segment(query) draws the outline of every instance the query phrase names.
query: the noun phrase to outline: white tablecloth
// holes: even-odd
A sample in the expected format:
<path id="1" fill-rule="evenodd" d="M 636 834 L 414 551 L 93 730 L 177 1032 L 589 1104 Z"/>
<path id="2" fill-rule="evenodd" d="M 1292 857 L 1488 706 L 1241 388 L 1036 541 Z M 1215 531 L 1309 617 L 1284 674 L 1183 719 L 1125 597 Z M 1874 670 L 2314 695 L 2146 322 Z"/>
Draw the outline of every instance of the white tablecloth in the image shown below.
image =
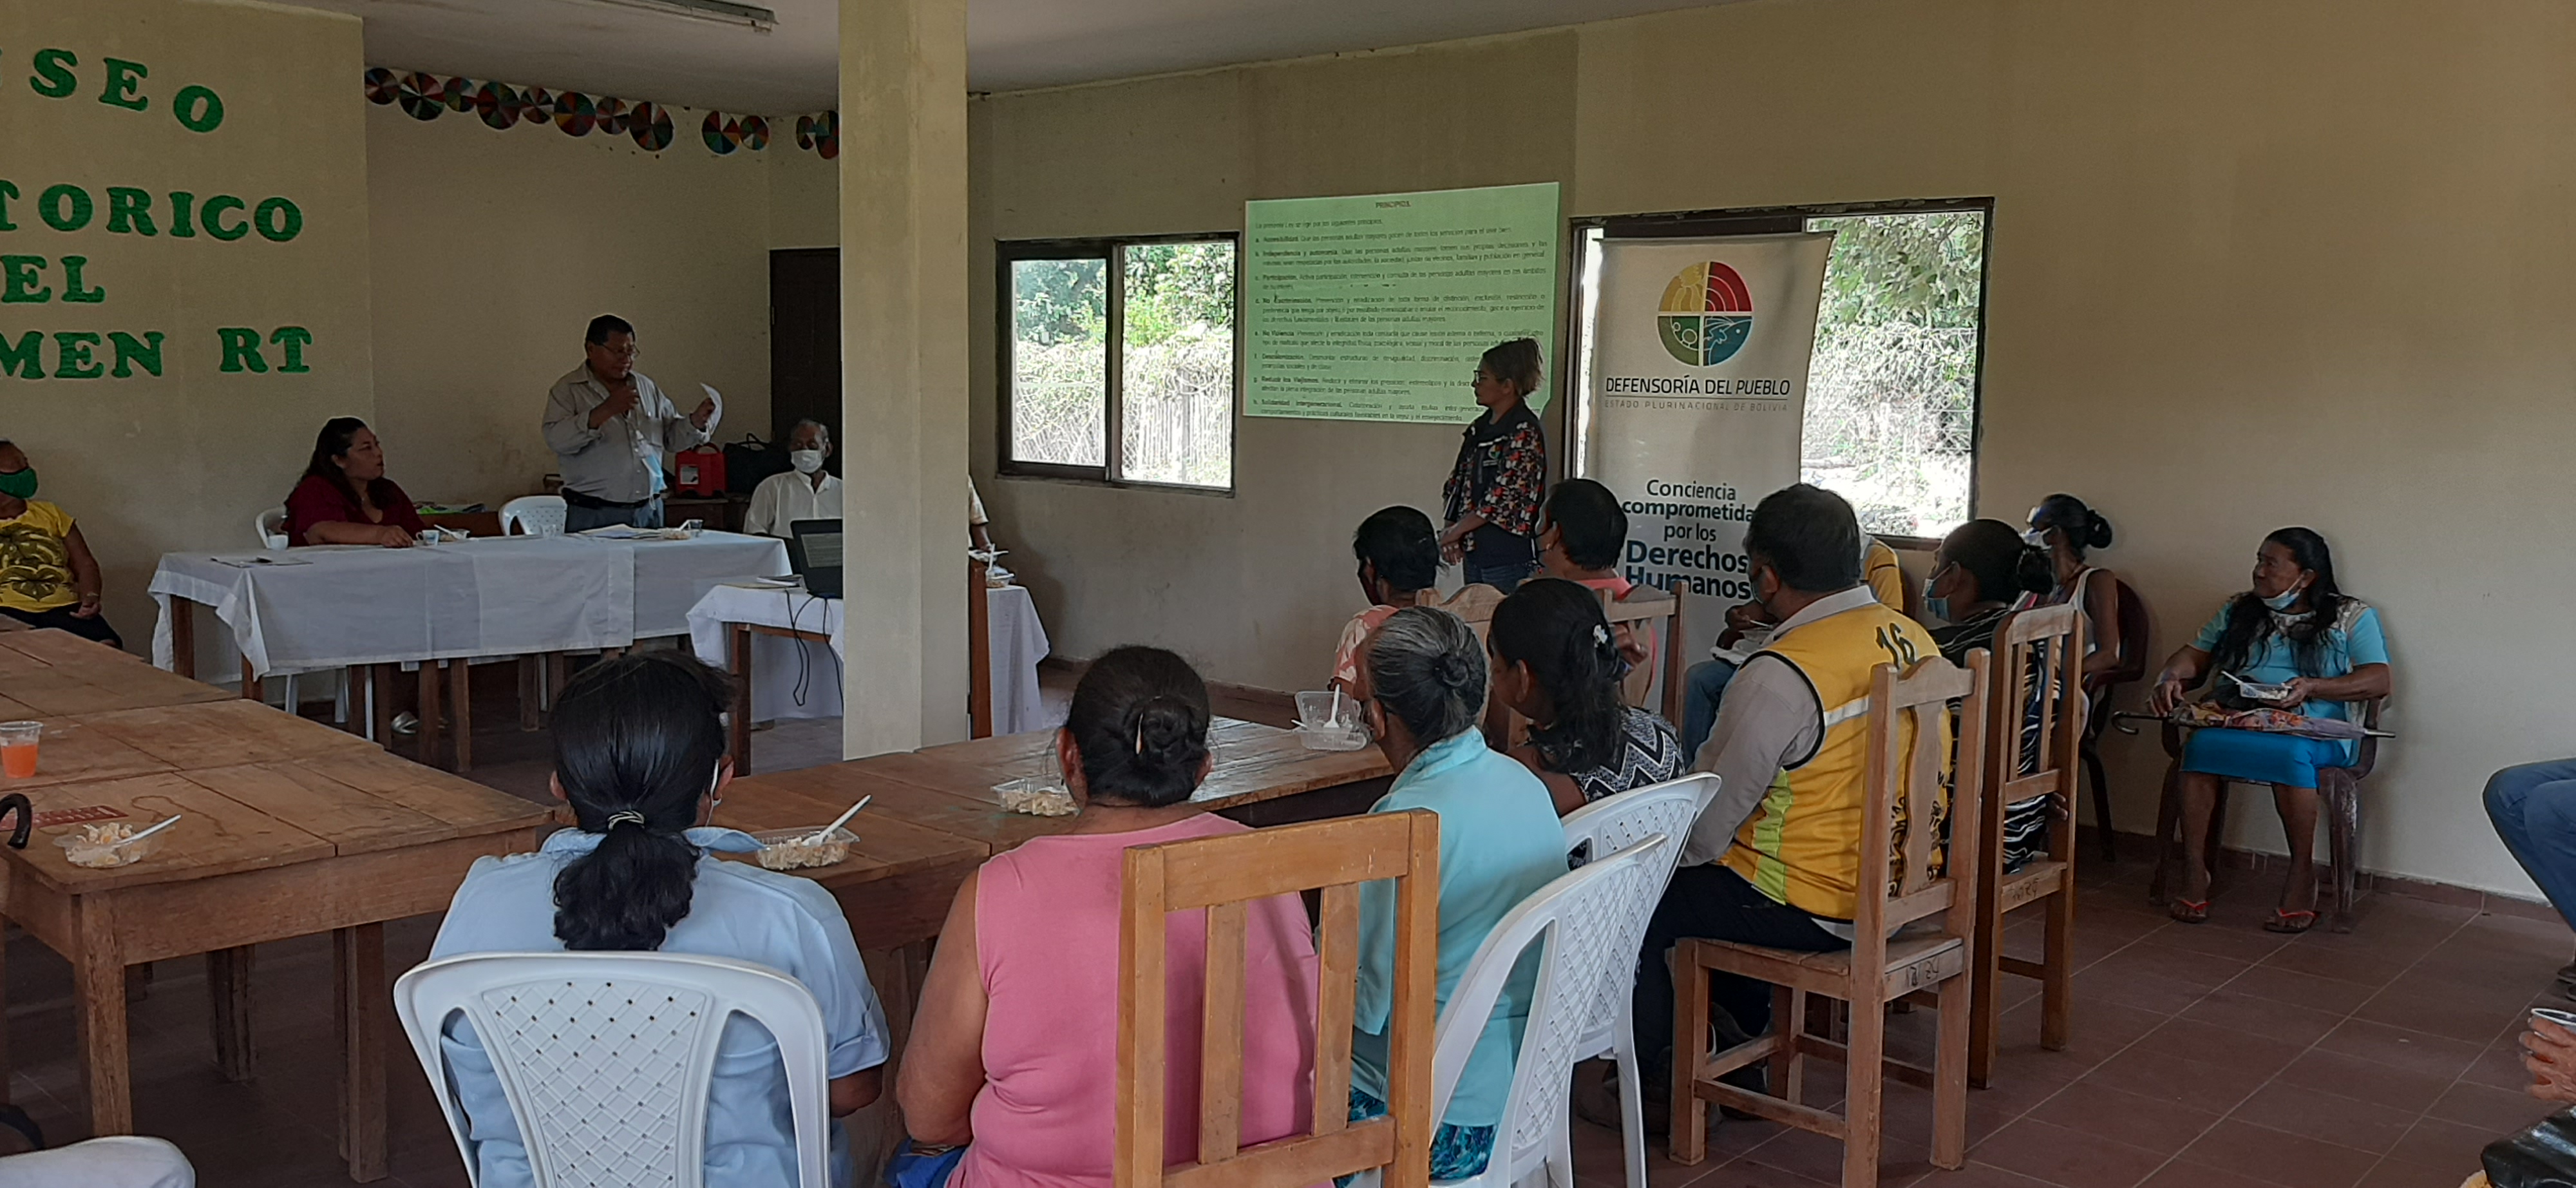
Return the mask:
<path id="1" fill-rule="evenodd" d="M 726 625 L 736 622 L 827 634 L 830 650 L 809 642 L 755 634 L 753 638 L 753 702 L 755 720 L 838 717 L 842 712 L 843 601 L 811 598 L 800 591 L 756 590 L 716 585 L 688 614 L 695 653 L 707 663 L 730 668 L 731 658 Z M 1013 586 L 988 589 L 991 677 L 997 734 L 1016 733 L 1044 726 L 1044 707 L 1036 669 L 1050 647 L 1027 589 Z"/>
<path id="2" fill-rule="evenodd" d="M 575 536 L 487 538 L 416 549 L 332 546 L 224 554 L 165 554 L 150 586 L 161 610 L 152 648 L 156 664 L 171 668 L 170 599 L 175 596 L 210 605 L 256 673 L 299 672 L 366 664 L 625 647 L 639 639 L 688 633 L 687 610 L 707 588 L 726 580 L 781 573 L 788 568 L 783 541 L 707 532 L 690 541 L 610 541 Z M 299 564 L 226 564 L 262 558 Z"/>

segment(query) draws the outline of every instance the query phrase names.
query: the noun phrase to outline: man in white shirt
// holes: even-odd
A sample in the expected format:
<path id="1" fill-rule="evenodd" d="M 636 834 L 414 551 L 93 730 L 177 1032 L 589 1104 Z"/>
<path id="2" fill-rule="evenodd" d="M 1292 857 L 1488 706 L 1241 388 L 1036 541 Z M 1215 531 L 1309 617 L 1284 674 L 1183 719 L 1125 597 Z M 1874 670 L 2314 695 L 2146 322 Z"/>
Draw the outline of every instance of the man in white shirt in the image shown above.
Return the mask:
<path id="1" fill-rule="evenodd" d="M 746 514 L 745 532 L 791 539 L 793 524 L 800 520 L 837 520 L 843 517 L 843 482 L 822 468 L 834 448 L 827 427 L 810 419 L 798 422 L 789 437 L 791 470 L 765 478 L 752 494 Z"/>

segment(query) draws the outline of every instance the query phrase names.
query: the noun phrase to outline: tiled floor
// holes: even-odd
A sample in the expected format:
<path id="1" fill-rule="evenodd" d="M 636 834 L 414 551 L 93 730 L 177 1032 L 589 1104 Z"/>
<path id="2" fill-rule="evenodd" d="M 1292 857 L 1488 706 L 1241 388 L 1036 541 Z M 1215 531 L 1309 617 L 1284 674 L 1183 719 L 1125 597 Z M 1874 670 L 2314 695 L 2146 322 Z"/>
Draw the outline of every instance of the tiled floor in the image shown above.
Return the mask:
<path id="1" fill-rule="evenodd" d="M 2474 1169 L 2481 1146 L 2542 1116 L 2550 1107 L 2524 1095 L 2516 1038 L 2527 1006 L 2557 1001 L 2552 976 L 2576 943 L 2565 926 L 2388 896 L 2366 897 L 2355 933 L 2278 937 L 2258 927 L 2278 884 L 2259 874 L 2225 879 L 2208 924 L 2177 925 L 2144 902 L 2145 867 L 2095 865 L 2079 897 L 2075 1029 L 2066 1051 L 2039 1049 L 2034 982 L 2009 977 L 2004 1052 L 1992 1088 L 1970 1092 L 1968 1167 L 1951 1173 L 1929 1168 L 1930 1095 L 1890 1085 L 1882 1184 L 1944 1188 L 2454 1188 Z M 1840 1145 L 1765 1122 L 1721 1122 L 1706 1163 L 1683 1168 L 1650 1147 L 1650 1179 L 1655 1188 L 1796 1188 L 1839 1182 Z M 1624 1184 L 1616 1133 L 1577 1122 L 1574 1143 L 1580 1185 L 1595 1188 Z M 1927 1051 L 1932 1017 L 1920 1011 L 1891 1019 L 1891 1050 L 1906 1056 Z M 2009 949 L 2036 955 L 2035 921 L 2009 929 Z"/>
<path id="2" fill-rule="evenodd" d="M 2453 1188 L 2474 1166 L 2478 1148 L 2546 1112 L 2524 1095 L 2514 1039 L 2524 1008 L 2549 997 L 2552 975 L 2576 946 L 2564 926 L 2387 896 L 2366 898 L 2357 933 L 2278 938 L 2257 927 L 2274 888 L 2266 876 L 2234 873 L 2205 926 L 2174 925 L 2144 903 L 2140 865 L 2088 869 L 2079 908 L 2075 1033 L 2068 1051 L 2047 1053 L 2036 1046 L 2035 983 L 2007 978 L 2006 1050 L 1993 1087 L 1970 1093 L 1970 1166 L 1941 1173 L 1928 1167 L 1929 1096 L 1891 1085 L 1883 1185 L 1935 1188 Z M 260 947 L 255 982 L 256 1080 L 226 1084 L 213 1068 L 201 961 L 160 962 L 149 995 L 131 1007 L 137 1128 L 178 1142 L 211 1187 L 320 1188 L 349 1183 L 336 1154 L 336 1055 L 327 940 L 310 938 Z M 8 943 L 9 1095 L 58 1138 L 86 1132 L 65 964 L 44 947 L 18 936 Z M 1687 1169 L 1651 1155 L 1653 1188 L 1804 1188 L 1837 1180 L 1839 1145 L 1765 1122 L 1720 1123 L 1707 1162 Z M 455 1149 L 415 1063 L 399 1044 L 390 1059 L 393 1185 L 464 1185 Z M 544 797 L 545 736 L 518 734 L 504 694 L 479 699 L 478 779 L 522 795 Z M 766 772 L 837 759 L 839 722 L 785 723 L 755 743 Z M 1574 1150 L 1583 1188 L 1623 1184 L 1615 1133 L 1576 1123 Z M 388 928 L 388 961 L 399 970 L 423 958 L 438 921 L 424 916 Z M 1918 1056 L 1929 1041 L 1929 1012 L 1892 1019 L 1891 1049 Z M 1049 708 L 1061 714 L 1068 682 L 1050 673 Z M 2007 934 L 2016 950 L 2036 946 L 2032 921 Z M 1247 702 L 1219 711 L 1255 717 L 1263 708 Z"/>

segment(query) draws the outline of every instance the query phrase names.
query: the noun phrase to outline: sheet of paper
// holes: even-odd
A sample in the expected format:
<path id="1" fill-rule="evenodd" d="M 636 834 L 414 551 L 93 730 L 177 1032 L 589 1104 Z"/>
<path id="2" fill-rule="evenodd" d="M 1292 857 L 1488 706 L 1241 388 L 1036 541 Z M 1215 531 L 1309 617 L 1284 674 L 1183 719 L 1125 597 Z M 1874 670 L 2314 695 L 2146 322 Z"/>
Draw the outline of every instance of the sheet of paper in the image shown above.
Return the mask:
<path id="1" fill-rule="evenodd" d="M 701 387 L 707 398 L 714 406 L 714 410 L 709 422 L 711 426 L 720 423 L 724 413 L 724 401 L 720 392 L 711 386 L 702 383 Z"/>

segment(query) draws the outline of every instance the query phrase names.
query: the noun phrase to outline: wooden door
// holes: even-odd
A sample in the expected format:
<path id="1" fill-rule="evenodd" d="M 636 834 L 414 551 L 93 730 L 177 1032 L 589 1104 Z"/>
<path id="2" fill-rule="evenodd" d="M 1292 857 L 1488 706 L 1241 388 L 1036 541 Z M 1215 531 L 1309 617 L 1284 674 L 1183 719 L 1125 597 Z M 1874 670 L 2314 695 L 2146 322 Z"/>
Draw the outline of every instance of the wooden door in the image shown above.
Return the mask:
<path id="1" fill-rule="evenodd" d="M 771 252 L 772 425 L 767 435 L 772 442 L 786 443 L 793 425 L 808 417 L 827 426 L 836 445 L 845 441 L 842 422 L 838 248 L 779 249 Z M 841 473 L 841 454 L 837 449 L 825 467 L 833 474 Z"/>

